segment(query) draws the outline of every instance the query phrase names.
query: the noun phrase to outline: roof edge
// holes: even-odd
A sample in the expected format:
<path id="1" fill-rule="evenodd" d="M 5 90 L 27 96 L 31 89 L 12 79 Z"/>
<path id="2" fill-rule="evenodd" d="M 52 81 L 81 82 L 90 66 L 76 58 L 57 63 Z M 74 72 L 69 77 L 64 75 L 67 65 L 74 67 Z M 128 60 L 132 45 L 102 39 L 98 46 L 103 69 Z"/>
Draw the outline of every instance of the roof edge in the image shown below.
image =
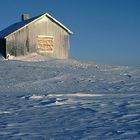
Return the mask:
<path id="1" fill-rule="evenodd" d="M 74 33 L 70 30 L 60 22 L 51 16 L 51 15 L 47 13 L 43 14 L 51 19 L 60 26 L 64 29 L 70 34 L 72 34 Z"/>
<path id="2" fill-rule="evenodd" d="M 46 16 L 52 20 L 66 31 L 67 31 L 70 35 L 74 33 L 65 26 L 57 20 L 50 15 L 51 14 L 45 13 L 41 15 L 39 17 L 28 23 L 22 27 L 16 30 L 8 35 L 4 37 L 6 39 L 8 36 L 13 34 L 19 31 L 20 30 L 24 29 L 24 28 L 33 23 L 40 19 L 44 16 Z"/>

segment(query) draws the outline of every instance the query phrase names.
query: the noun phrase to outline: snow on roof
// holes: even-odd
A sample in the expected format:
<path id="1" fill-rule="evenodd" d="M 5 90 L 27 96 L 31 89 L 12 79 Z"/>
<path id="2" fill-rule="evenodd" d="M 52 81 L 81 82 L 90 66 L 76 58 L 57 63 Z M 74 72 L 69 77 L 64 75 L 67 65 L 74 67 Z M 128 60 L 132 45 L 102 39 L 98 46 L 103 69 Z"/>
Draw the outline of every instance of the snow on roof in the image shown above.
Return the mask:
<path id="1" fill-rule="evenodd" d="M 18 22 L 14 24 L 13 24 L 1 31 L 0 32 L 0 38 L 5 38 L 13 33 L 14 33 L 21 29 L 22 28 L 26 27 L 27 26 L 33 22 L 36 22 L 34 21 L 38 20 L 44 16 L 47 16 L 49 18 L 65 30 L 70 34 L 73 34 L 73 32 L 72 32 L 61 23 L 54 18 L 50 15 L 47 13 L 45 13 L 45 14 L 34 17 L 24 21 Z"/>

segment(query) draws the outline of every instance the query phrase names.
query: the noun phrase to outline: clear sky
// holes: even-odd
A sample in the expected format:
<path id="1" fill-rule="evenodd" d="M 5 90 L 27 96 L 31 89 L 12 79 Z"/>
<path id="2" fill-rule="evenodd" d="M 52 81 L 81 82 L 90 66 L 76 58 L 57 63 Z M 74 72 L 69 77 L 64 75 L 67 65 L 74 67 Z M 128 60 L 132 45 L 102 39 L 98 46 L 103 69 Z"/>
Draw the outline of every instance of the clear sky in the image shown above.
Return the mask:
<path id="1" fill-rule="evenodd" d="M 102 63 L 119 65 L 123 65 L 140 66 L 140 0 L 0 0 L 0 30 L 20 20 L 20 15 L 23 13 L 29 13 L 31 17 L 47 12 L 65 25 L 75 33 L 71 37 L 71 57 L 74 58 L 88 61 L 92 61 L 98 63 Z"/>

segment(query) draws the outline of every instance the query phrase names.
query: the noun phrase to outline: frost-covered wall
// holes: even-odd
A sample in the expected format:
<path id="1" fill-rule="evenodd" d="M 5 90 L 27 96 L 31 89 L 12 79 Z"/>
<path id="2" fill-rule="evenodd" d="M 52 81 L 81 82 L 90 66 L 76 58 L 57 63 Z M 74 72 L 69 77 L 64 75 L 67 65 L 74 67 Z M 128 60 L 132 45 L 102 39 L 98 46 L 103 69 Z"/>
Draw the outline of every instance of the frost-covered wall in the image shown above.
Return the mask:
<path id="1" fill-rule="evenodd" d="M 25 55 L 28 53 L 37 52 L 42 54 L 45 55 L 56 58 L 65 59 L 63 58 L 68 58 L 69 54 L 69 33 L 64 29 L 57 24 L 52 20 L 46 16 L 43 16 L 43 17 L 25 27 L 10 35 L 6 37 L 6 53 L 9 54 L 16 56 Z M 39 49 L 38 39 L 40 36 L 45 37 L 51 37 L 53 42 L 51 44 L 53 49 L 51 50 L 53 51 L 47 51 L 40 52 Z M 50 45 L 49 42 L 46 42 L 46 44 Z"/>

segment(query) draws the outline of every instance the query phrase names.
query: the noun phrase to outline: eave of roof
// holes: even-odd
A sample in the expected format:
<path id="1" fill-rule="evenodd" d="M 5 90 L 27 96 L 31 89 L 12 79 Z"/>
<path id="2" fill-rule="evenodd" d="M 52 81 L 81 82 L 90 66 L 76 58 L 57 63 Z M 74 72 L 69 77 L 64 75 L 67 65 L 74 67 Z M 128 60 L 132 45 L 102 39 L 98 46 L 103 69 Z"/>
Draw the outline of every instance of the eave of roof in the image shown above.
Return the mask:
<path id="1" fill-rule="evenodd" d="M 70 34 L 72 34 L 74 33 L 65 26 L 57 20 L 50 15 L 50 14 L 47 13 L 43 14 L 52 20 L 65 30 Z"/>
<path id="2" fill-rule="evenodd" d="M 0 36 L 0 38 L 7 38 L 8 36 L 13 34 L 19 31 L 20 30 L 21 30 L 26 27 L 35 22 L 38 20 L 39 20 L 44 16 L 46 16 L 57 24 L 67 32 L 70 34 L 73 34 L 73 32 L 71 31 L 65 26 L 57 20 L 50 15 L 51 14 L 46 13 L 45 14 L 38 16 L 35 17 L 28 20 L 17 23 L 12 25 L 13 26 L 17 24 L 21 23 L 20 26 L 22 26 L 18 28 L 11 32 L 7 34 L 6 33 L 2 36 Z M 8 28 L 4 29 L 5 30 Z M 10 29 L 10 26 L 9 27 Z"/>

